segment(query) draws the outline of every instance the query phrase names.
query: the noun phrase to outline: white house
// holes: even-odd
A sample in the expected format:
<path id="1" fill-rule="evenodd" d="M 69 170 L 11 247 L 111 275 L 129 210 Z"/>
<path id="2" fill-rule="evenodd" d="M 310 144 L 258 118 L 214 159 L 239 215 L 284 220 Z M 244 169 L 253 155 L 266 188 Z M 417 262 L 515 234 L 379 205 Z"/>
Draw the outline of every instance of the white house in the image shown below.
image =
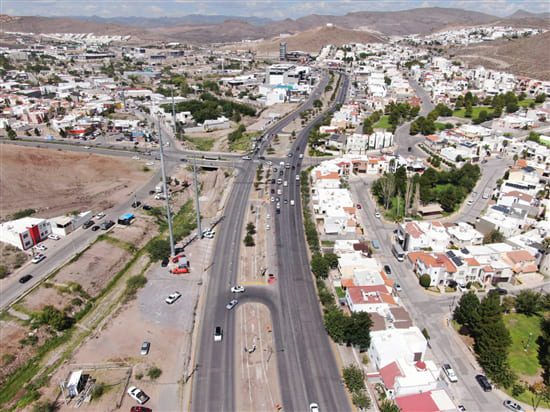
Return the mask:
<path id="1" fill-rule="evenodd" d="M 26 250 L 46 239 L 48 235 L 52 233 L 51 223 L 45 219 L 29 217 L 22 218 L 0 224 L 0 241 L 10 244 L 22 250 Z"/>
<path id="2" fill-rule="evenodd" d="M 407 362 L 415 362 L 423 360 L 427 347 L 427 343 L 426 339 L 418 327 L 413 326 L 405 329 L 389 329 L 371 332 L 371 343 L 368 352 L 369 357 L 376 367 L 380 369 L 400 358 L 404 359 Z"/>

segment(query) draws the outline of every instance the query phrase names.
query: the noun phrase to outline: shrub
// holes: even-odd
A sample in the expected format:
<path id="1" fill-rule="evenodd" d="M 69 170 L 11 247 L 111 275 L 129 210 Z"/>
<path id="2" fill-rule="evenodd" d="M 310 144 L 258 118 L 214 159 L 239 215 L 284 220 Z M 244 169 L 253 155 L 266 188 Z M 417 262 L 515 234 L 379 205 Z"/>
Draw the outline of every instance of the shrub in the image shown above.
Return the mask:
<path id="1" fill-rule="evenodd" d="M 135 378 L 138 380 L 141 380 L 143 377 L 143 373 L 139 372 L 135 374 Z"/>
<path id="2" fill-rule="evenodd" d="M 16 212 L 12 215 L 12 217 L 14 220 L 19 219 L 30 216 L 36 213 L 36 210 L 31 208 L 27 208 L 29 209 L 23 209 Z"/>
<path id="3" fill-rule="evenodd" d="M 92 399 L 94 399 L 95 400 L 100 398 L 105 392 L 105 384 L 101 383 L 97 383 L 94 387 L 92 391 Z"/>
<path id="4" fill-rule="evenodd" d="M 42 401 L 38 401 L 34 406 L 33 405 L 32 412 L 54 412 L 58 409 L 55 402 Z"/>
<path id="5" fill-rule="evenodd" d="M 371 407 L 371 400 L 366 391 L 362 390 L 361 391 L 357 391 L 353 393 L 352 398 L 352 402 L 355 406 L 361 410 L 368 409 Z"/>
<path id="6" fill-rule="evenodd" d="M 167 239 L 163 239 L 157 238 L 159 239 L 154 239 L 148 243 L 147 248 L 147 252 L 149 253 L 151 260 L 156 261 L 161 260 L 166 257 L 170 255 L 170 244 Z"/>
<path id="7" fill-rule="evenodd" d="M 250 247 L 255 246 L 255 242 L 254 239 L 251 234 L 247 234 L 244 239 L 245 246 Z"/>
<path id="8" fill-rule="evenodd" d="M 126 284 L 126 291 L 125 291 L 128 297 L 132 297 L 136 294 L 138 289 L 144 287 L 147 282 L 147 278 L 145 276 L 141 275 L 137 275 L 131 277 L 127 279 Z"/>
<path id="9" fill-rule="evenodd" d="M 428 274 L 424 274 L 420 276 L 419 281 L 419 282 L 422 287 L 426 288 L 430 287 L 431 282 L 431 278 Z"/>
<path id="10" fill-rule="evenodd" d="M 9 273 L 8 268 L 4 265 L 0 265 L 0 279 L 2 279 L 6 277 Z"/>
<path id="11" fill-rule="evenodd" d="M 74 319 L 68 316 L 51 305 L 47 305 L 42 311 L 35 315 L 35 321 L 40 324 L 48 325 L 58 331 L 62 331 L 70 328 L 74 324 Z"/>
<path id="12" fill-rule="evenodd" d="M 160 377 L 162 373 L 162 370 L 157 367 L 153 366 L 155 367 L 151 367 L 147 372 L 147 376 L 151 379 L 154 380 Z"/>
<path id="13" fill-rule="evenodd" d="M 351 365 L 343 369 L 343 375 L 344 381 L 346 386 L 350 392 L 354 392 L 363 390 L 365 388 L 364 379 L 363 373 L 361 369 L 355 365 Z"/>
<path id="14" fill-rule="evenodd" d="M 9 365 L 10 364 L 16 359 L 15 355 L 14 355 L 10 353 L 5 353 L 7 354 L 2 355 L 2 362 L 3 366 Z"/>

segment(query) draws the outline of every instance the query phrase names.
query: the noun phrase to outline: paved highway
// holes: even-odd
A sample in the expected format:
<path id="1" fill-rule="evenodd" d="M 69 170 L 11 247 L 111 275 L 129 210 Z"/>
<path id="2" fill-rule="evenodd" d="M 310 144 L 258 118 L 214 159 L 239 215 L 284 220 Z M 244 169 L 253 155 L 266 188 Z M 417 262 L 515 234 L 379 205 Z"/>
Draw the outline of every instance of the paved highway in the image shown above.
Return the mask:
<path id="1" fill-rule="evenodd" d="M 215 257 L 210 273 L 207 294 L 199 340 L 197 362 L 198 368 L 193 381 L 193 395 L 191 408 L 195 411 L 235 411 L 235 401 L 233 380 L 234 370 L 235 339 L 233 334 L 235 320 L 232 312 L 225 309 L 225 305 L 232 297 L 229 288 L 237 282 L 240 246 L 242 242 L 244 217 L 256 167 L 255 162 L 250 162 L 238 176 L 229 197 L 225 212 L 226 219 L 222 222 L 218 231 Z M 267 299 L 265 293 L 254 295 L 254 288 L 246 292 L 247 298 L 263 302 L 272 310 L 273 327 L 277 350 L 283 349 L 286 342 L 283 341 L 285 322 L 280 321 L 280 308 L 275 309 L 274 298 Z M 304 111 L 312 107 L 313 102 L 322 92 L 328 80 L 325 75 L 316 89 L 298 110 L 285 117 L 266 131 L 266 135 L 272 136 L 281 131 Z M 291 370 L 294 365 L 285 362 L 287 356 L 278 356 L 279 362 L 280 382 L 283 387 L 287 385 L 282 374 Z M 224 337 L 221 343 L 212 341 L 215 326 L 222 326 Z M 268 145 L 268 139 L 264 139 L 261 143 L 257 156 L 261 155 Z"/>

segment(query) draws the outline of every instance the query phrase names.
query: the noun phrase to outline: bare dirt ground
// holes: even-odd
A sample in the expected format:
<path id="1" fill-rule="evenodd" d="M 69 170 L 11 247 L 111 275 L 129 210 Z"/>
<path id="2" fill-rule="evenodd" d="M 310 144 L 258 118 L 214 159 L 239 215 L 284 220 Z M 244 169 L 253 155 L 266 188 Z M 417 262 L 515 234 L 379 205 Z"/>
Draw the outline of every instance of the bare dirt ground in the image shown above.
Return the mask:
<path id="1" fill-rule="evenodd" d="M 8 319 L 0 321 L 0 328 L 1 332 L 0 337 L 0 384 L 4 381 L 5 377 L 9 375 L 25 362 L 32 353 L 34 353 L 34 347 L 30 345 L 25 346 L 20 343 L 21 340 L 26 337 L 28 332 L 26 327 L 22 326 L 19 322 L 15 320 Z"/>
<path id="2" fill-rule="evenodd" d="M 5 266 L 5 275 L 12 273 L 16 269 L 20 267 L 29 260 L 29 255 L 12 245 L 6 243 L 0 242 L 0 266 Z M 4 275 L 0 274 L 0 279 Z"/>
<path id="3" fill-rule="evenodd" d="M 147 179 L 151 172 L 144 172 L 142 164 L 134 160 L 111 156 L 96 155 L 89 153 L 81 153 L 7 145 L 0 145 L 0 218 L 6 219 L 9 214 L 24 208 L 34 208 L 42 217 L 52 217 L 74 210 L 99 208 L 104 209 L 125 199 L 128 193 L 134 190 Z"/>
<path id="4" fill-rule="evenodd" d="M 149 215 L 145 214 L 143 210 L 139 209 L 134 213 L 138 218 L 129 226 L 116 225 L 114 229 L 109 234 L 109 236 L 129 244 L 138 249 L 144 246 L 152 238 L 157 235 L 158 231 L 155 224 L 155 219 Z"/>
<path id="5" fill-rule="evenodd" d="M 237 369 L 235 387 L 240 388 L 237 392 L 236 401 L 236 409 L 243 411 L 276 411 L 282 405 L 280 391 L 278 382 L 276 353 L 271 326 L 271 318 L 268 308 L 261 304 L 253 303 L 248 303 L 237 309 L 236 330 L 238 330 L 235 348 L 235 353 Z"/>

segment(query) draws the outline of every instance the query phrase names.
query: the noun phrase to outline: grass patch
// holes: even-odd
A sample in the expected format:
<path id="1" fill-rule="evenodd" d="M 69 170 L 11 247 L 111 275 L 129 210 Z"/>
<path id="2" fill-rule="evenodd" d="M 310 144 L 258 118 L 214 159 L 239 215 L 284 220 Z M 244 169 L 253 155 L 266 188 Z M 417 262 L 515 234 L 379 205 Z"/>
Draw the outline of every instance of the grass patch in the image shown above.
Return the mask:
<path id="1" fill-rule="evenodd" d="M 478 117 L 481 110 L 485 110 L 488 114 L 492 114 L 494 110 L 492 107 L 488 106 L 475 106 L 473 107 L 472 108 L 472 114 L 471 118 L 474 119 Z M 458 110 L 454 110 L 453 115 L 453 116 L 457 117 L 466 118 L 465 114 L 466 112 L 466 108 L 462 108 Z"/>
<path id="2" fill-rule="evenodd" d="M 528 107 L 533 103 L 536 101 L 533 99 L 528 99 L 530 98 L 518 101 L 518 106 L 523 108 Z"/>
<path id="3" fill-rule="evenodd" d="M 534 316 L 529 317 L 522 314 L 510 314 L 503 317 L 512 339 L 512 344 L 510 348 L 509 357 L 510 366 L 515 373 L 531 376 L 536 376 L 540 368 L 540 364 L 538 360 L 538 347 L 537 340 L 541 333 L 540 326 L 540 316 Z M 529 344 L 526 351 L 527 344 Z"/>
<path id="4" fill-rule="evenodd" d="M 215 142 L 215 139 L 211 138 L 197 137 L 191 137 L 187 136 L 186 135 L 185 140 L 193 144 L 195 148 L 196 149 L 200 151 L 208 151 L 212 150 L 213 147 Z"/>
<path id="5" fill-rule="evenodd" d="M 178 213 L 174 216 L 173 221 L 173 225 L 174 239 L 176 242 L 182 239 L 190 234 L 196 227 L 196 215 L 193 204 L 193 200 L 189 199 L 181 208 Z"/>
<path id="6" fill-rule="evenodd" d="M 335 287 L 335 291 L 338 297 L 339 298 L 343 298 L 345 297 L 345 293 L 341 287 Z"/>
<path id="7" fill-rule="evenodd" d="M 405 215 L 405 204 L 404 199 L 400 198 L 399 201 L 397 196 L 394 196 L 391 201 L 391 205 L 390 209 L 385 211 L 384 215 L 388 220 L 397 221 L 401 220 Z"/>
<path id="8" fill-rule="evenodd" d="M 100 235 L 101 240 L 103 240 L 113 245 L 118 247 L 131 253 L 135 253 L 137 249 L 136 248 L 133 244 L 124 241 L 116 238 L 111 237 L 107 235 Z"/>
<path id="9" fill-rule="evenodd" d="M 243 134 L 232 142 L 229 143 L 229 151 L 234 152 L 248 152 L 251 148 L 253 138 L 260 134 L 257 132 L 248 132 Z"/>
<path id="10" fill-rule="evenodd" d="M 333 247 L 335 245 L 335 241 L 329 240 L 321 240 L 321 245 L 325 247 Z"/>
<path id="11" fill-rule="evenodd" d="M 389 122 L 389 116 L 387 115 L 383 115 L 378 122 L 376 122 L 373 126 L 374 129 L 381 128 L 387 130 L 391 130 L 394 128 L 393 127 Z"/>

